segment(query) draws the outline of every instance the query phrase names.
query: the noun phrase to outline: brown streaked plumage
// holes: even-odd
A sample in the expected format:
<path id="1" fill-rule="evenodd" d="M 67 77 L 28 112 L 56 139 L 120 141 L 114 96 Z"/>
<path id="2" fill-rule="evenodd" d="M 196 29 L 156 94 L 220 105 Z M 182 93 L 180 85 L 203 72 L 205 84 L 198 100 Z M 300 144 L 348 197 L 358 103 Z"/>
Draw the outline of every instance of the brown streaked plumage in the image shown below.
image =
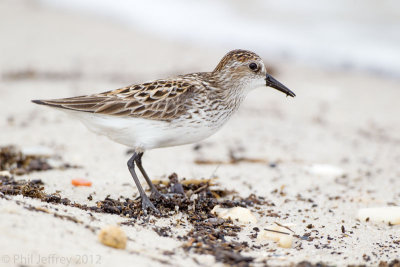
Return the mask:
<path id="1" fill-rule="evenodd" d="M 150 187 L 154 197 L 161 197 L 161 194 L 157 191 L 144 170 L 141 161 L 144 151 L 155 148 L 187 144 L 197 142 L 206 138 L 216 132 L 230 117 L 238 108 L 249 91 L 255 88 L 263 86 L 270 86 L 290 96 L 296 96 L 291 91 L 268 74 L 261 58 L 255 53 L 244 50 L 233 50 L 224 56 L 212 72 L 193 73 L 156 81 L 133 85 L 118 89 L 97 94 L 50 100 L 33 100 L 34 103 L 46 105 L 66 111 L 77 117 L 91 130 L 97 133 L 105 135 L 115 141 L 134 148 L 135 152 L 128 162 L 128 167 L 141 196 L 143 209 L 146 213 L 147 208 L 158 211 L 145 194 L 134 169 L 135 162 Z"/>
<path id="2" fill-rule="evenodd" d="M 202 85 L 190 83 L 184 79 L 176 79 L 172 80 L 160 80 L 126 87 L 98 94 L 51 100 L 41 100 L 40 104 L 44 104 L 59 108 L 114 116 L 124 116 L 137 117 L 155 120 L 171 120 L 183 114 L 189 108 L 185 104 L 185 99 L 190 98 L 196 86 L 202 86 Z"/>
<path id="3" fill-rule="evenodd" d="M 240 62 L 245 63 L 243 62 L 258 61 L 262 59 L 256 54 L 250 51 L 244 50 L 233 50 L 228 53 L 224 56 L 216 67 L 213 72 L 215 73 L 220 71 L 229 66 L 232 64 L 235 64 L 235 62 Z"/>

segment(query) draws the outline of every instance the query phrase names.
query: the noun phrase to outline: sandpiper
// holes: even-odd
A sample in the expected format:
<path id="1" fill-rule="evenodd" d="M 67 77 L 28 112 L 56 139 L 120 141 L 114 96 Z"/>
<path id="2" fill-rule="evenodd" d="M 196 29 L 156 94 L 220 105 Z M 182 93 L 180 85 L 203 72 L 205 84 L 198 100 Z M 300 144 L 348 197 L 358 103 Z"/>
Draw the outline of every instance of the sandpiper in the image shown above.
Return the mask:
<path id="1" fill-rule="evenodd" d="M 269 86 L 293 97 L 294 93 L 267 73 L 266 68 L 261 58 L 255 53 L 244 50 L 233 50 L 226 54 L 212 72 L 204 72 L 194 73 L 132 85 L 122 88 L 97 94 L 50 100 L 33 100 L 34 103 L 46 105 L 65 111 L 78 118 L 93 132 L 107 136 L 114 141 L 133 148 L 134 153 L 127 163 L 130 172 L 139 191 L 144 212 L 149 208 L 154 211 L 159 212 L 146 195 L 135 172 L 135 162 L 150 188 L 152 197 L 157 198 L 162 197 L 153 184 L 144 169 L 141 160 L 144 152 L 150 149 L 188 144 L 200 141 L 215 133 L 231 116 L 238 108 L 249 91 L 258 87 Z"/>

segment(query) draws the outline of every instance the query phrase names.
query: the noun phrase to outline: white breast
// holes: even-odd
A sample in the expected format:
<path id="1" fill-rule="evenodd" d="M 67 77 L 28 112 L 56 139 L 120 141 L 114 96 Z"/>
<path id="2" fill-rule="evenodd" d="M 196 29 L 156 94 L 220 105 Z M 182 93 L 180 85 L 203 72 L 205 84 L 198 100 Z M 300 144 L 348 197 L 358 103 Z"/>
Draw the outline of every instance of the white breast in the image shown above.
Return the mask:
<path id="1" fill-rule="evenodd" d="M 114 141 L 141 151 L 156 148 L 181 145 L 185 144 L 194 143 L 204 139 L 216 132 L 219 127 L 213 127 L 206 122 L 181 120 L 171 122 L 151 120 L 131 117 L 122 117 L 110 116 L 99 114 L 63 110 L 79 119 L 92 131 L 98 134 L 107 136 Z"/>

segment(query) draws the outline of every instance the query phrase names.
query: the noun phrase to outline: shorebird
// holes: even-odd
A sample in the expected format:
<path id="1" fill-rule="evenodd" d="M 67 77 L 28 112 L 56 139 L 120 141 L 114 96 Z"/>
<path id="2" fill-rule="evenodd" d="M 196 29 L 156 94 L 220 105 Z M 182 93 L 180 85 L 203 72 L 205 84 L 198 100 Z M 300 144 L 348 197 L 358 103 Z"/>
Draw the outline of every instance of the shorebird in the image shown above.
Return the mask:
<path id="1" fill-rule="evenodd" d="M 145 151 L 152 149 L 188 144 L 198 142 L 215 133 L 231 116 L 239 107 L 248 92 L 258 87 L 271 87 L 284 93 L 288 96 L 295 97 L 294 93 L 267 73 L 266 68 L 261 58 L 255 53 L 244 50 L 233 50 L 226 54 L 212 72 L 199 72 L 138 84 L 131 85 L 123 88 L 96 94 L 49 100 L 31 100 L 35 103 L 49 106 L 65 111 L 82 121 L 91 131 L 108 137 L 114 141 L 132 148 L 134 152 L 131 158 L 127 161 L 128 168 L 139 191 L 142 203 L 142 209 L 146 213 L 148 208 L 158 213 L 158 210 L 145 193 L 135 171 L 135 162 L 149 186 L 151 191 L 151 198 L 158 198 L 163 197 L 154 186 L 142 165 L 142 157 Z"/>

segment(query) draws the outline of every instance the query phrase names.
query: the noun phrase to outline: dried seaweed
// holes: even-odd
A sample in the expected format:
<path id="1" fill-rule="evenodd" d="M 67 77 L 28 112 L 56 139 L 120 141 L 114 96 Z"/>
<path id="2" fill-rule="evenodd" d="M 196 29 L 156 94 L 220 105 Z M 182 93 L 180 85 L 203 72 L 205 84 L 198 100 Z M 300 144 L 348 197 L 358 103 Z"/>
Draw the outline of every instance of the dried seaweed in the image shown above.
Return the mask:
<path id="1" fill-rule="evenodd" d="M 153 214 L 166 218 L 176 214 L 179 212 L 185 214 L 189 223 L 194 227 L 186 236 L 174 236 L 170 227 L 153 227 L 154 231 L 162 236 L 170 237 L 178 239 L 184 242 L 183 249 L 187 251 L 192 251 L 199 254 L 209 254 L 214 256 L 216 260 L 229 264 L 233 264 L 242 266 L 246 266 L 254 259 L 241 255 L 242 250 L 249 247 L 247 243 L 243 243 L 231 241 L 226 237 L 231 237 L 235 236 L 241 231 L 241 227 L 234 224 L 229 220 L 224 220 L 217 217 L 210 212 L 217 203 L 224 206 L 247 205 L 253 205 L 262 201 L 254 196 L 243 199 L 217 201 L 220 197 L 231 193 L 231 192 L 219 189 L 211 189 L 212 180 L 196 180 L 192 183 L 188 179 L 184 183 L 180 183 L 176 174 L 171 174 L 168 184 L 162 183 L 156 183 L 156 186 L 160 192 L 167 194 L 167 197 L 152 201 L 160 211 L 162 215 Z M 113 199 L 108 196 L 102 201 L 98 201 L 95 206 L 89 206 L 77 203 L 72 203 L 69 199 L 61 197 L 58 193 L 50 194 L 46 194 L 44 190 L 43 182 L 39 180 L 28 181 L 24 180 L 15 180 L 13 176 L 6 176 L 0 175 L 0 192 L 5 195 L 22 195 L 28 197 L 40 199 L 44 202 L 60 204 L 94 212 L 115 214 L 131 218 L 125 225 L 130 225 L 132 221 L 144 216 L 141 207 L 141 202 L 139 198 L 133 200 L 128 198 L 119 200 Z M 65 218 L 65 216 L 55 214 L 55 217 L 67 219 L 74 222 L 80 222 L 75 218 Z M 184 194 L 175 194 L 176 188 L 180 188 Z"/>
<path id="2" fill-rule="evenodd" d="M 0 171 L 8 171 L 12 174 L 17 175 L 22 175 L 27 174 L 34 171 L 44 171 L 49 170 L 55 168 L 48 163 L 49 156 L 37 155 L 26 155 L 24 154 L 14 146 L 4 146 L 0 148 Z M 78 167 L 68 164 L 64 164 L 58 168 L 64 169 L 69 168 L 74 168 Z"/>

